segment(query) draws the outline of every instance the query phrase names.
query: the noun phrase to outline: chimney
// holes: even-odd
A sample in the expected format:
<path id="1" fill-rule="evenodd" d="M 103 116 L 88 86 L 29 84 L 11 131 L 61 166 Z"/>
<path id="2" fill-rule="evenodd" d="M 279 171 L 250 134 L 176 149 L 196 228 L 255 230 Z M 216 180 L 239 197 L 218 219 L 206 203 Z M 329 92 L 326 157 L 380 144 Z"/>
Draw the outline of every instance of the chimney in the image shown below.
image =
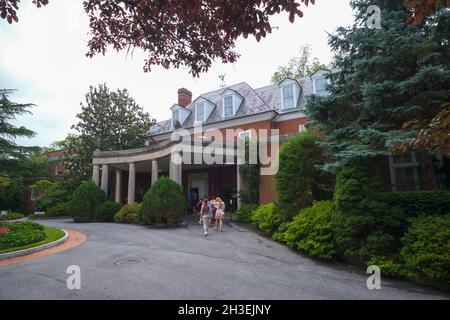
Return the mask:
<path id="1" fill-rule="evenodd" d="M 182 107 L 186 107 L 192 100 L 192 93 L 188 90 L 184 88 L 180 88 L 178 91 L 178 105 L 180 105 Z"/>

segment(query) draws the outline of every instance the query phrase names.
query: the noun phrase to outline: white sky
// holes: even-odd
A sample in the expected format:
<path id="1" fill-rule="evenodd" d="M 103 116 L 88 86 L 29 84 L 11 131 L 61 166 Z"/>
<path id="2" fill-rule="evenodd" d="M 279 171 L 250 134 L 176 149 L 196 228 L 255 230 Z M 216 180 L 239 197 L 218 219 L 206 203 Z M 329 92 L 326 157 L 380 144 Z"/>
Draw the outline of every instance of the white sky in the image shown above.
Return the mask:
<path id="1" fill-rule="evenodd" d="M 124 52 L 107 51 L 106 56 L 98 56 L 92 59 L 86 57 L 88 36 L 88 20 L 82 8 L 82 0 L 52 0 L 48 6 L 38 9 L 26 2 L 22 2 L 19 11 L 19 23 L 10 26 L 4 20 L 0 20 L 0 88 L 19 89 L 11 98 L 14 101 L 34 103 L 33 114 L 21 117 L 16 124 L 25 126 L 37 132 L 36 137 L 31 139 L 18 139 L 19 144 L 46 146 L 57 140 L 61 140 L 71 131 L 70 126 L 76 122 L 76 115 L 81 109 L 80 105 L 90 86 L 105 82 L 113 90 L 120 88 L 127 88 L 132 96 L 150 115 L 159 121 L 171 118 L 169 109 L 177 100 L 177 89 L 184 86 L 193 92 L 193 100 L 202 93 L 217 89 L 221 83 L 217 75 L 226 74 L 225 83 L 229 85 L 244 81 L 255 88 L 264 86 L 270 83 L 271 76 L 278 66 L 286 64 L 290 58 L 297 55 L 301 46 L 311 44 L 313 52 L 322 62 L 328 63 L 332 57 L 327 41 L 327 32 L 331 33 L 339 26 L 346 26 L 352 23 L 353 17 L 347 0 L 317 0 L 316 4 L 304 9 L 304 17 L 291 24 L 286 14 L 272 17 L 272 26 L 280 27 L 258 43 L 251 37 L 239 40 L 236 49 L 242 56 L 235 64 L 214 63 L 209 71 L 198 78 L 192 78 L 187 69 L 165 69 L 157 67 L 150 73 L 144 73 L 142 68 L 144 63 L 145 55 L 136 51 L 132 57 Z"/>

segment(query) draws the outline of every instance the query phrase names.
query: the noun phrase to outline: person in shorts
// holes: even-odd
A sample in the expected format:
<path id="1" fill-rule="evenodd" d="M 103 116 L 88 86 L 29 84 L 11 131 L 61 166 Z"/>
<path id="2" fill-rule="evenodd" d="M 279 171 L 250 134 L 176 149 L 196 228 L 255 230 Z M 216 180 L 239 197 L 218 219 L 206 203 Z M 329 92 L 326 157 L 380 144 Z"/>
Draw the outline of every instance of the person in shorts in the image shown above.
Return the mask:
<path id="1" fill-rule="evenodd" d="M 207 199 L 204 199 L 203 204 L 201 208 L 200 216 L 200 220 L 203 222 L 204 236 L 207 236 L 208 234 L 208 230 L 211 217 L 210 212 L 211 210 Z"/>
<path id="2" fill-rule="evenodd" d="M 216 221 L 215 230 L 219 230 L 221 233 L 223 230 L 223 223 L 224 215 L 225 205 L 223 201 L 220 197 L 217 197 L 214 202 L 214 204 L 216 208 L 215 217 Z"/>

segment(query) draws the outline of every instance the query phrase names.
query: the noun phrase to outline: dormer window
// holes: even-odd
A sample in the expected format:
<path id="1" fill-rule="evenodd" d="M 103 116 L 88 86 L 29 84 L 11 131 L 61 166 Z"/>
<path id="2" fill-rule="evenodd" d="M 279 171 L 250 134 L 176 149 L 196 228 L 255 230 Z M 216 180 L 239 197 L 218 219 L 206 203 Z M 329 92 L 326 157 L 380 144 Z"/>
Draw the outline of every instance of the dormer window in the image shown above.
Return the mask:
<path id="1" fill-rule="evenodd" d="M 234 114 L 233 100 L 233 96 L 231 95 L 224 97 L 224 117 L 231 116 Z"/>
<path id="2" fill-rule="evenodd" d="M 179 109 L 178 108 L 174 108 L 172 111 L 172 127 L 175 128 L 178 121 L 179 122 L 180 122 L 179 111 Z"/>
<path id="3" fill-rule="evenodd" d="M 314 92 L 315 94 L 320 96 L 324 96 L 328 95 L 328 91 L 327 88 L 329 84 L 328 79 L 324 77 L 319 78 L 315 79 L 314 80 Z"/>
<path id="4" fill-rule="evenodd" d="M 243 96 L 238 92 L 235 90 L 231 88 L 226 88 L 221 94 L 222 98 L 223 112 L 223 118 L 235 116 L 237 113 L 244 100 Z"/>
<path id="5" fill-rule="evenodd" d="M 302 88 L 298 82 L 294 79 L 286 78 L 285 80 L 281 81 L 278 85 L 280 89 L 280 106 L 282 110 L 292 109 L 297 108 L 300 97 L 300 95 Z"/>
<path id="6" fill-rule="evenodd" d="M 192 112 L 186 108 L 176 104 L 174 104 L 171 108 L 172 113 L 172 117 L 171 122 L 172 129 L 177 129 L 177 124 L 181 125 L 182 127 L 184 123 L 190 114 Z M 155 128 L 156 130 L 159 128 Z"/>
<path id="7" fill-rule="evenodd" d="M 196 105 L 196 111 L 195 116 L 196 114 L 195 121 L 198 122 L 204 122 L 205 120 L 205 106 L 204 102 L 198 102 Z"/>
<path id="8" fill-rule="evenodd" d="M 319 70 L 310 77 L 313 81 L 313 91 L 315 95 L 322 96 L 326 96 L 330 93 L 328 91 L 328 87 L 331 83 L 331 82 L 328 78 L 328 77 L 331 73 L 331 71 L 327 70 Z"/>
<path id="9" fill-rule="evenodd" d="M 282 87 L 282 108 L 285 109 L 293 108 L 295 107 L 294 90 L 294 86 L 293 84 L 289 84 Z"/>

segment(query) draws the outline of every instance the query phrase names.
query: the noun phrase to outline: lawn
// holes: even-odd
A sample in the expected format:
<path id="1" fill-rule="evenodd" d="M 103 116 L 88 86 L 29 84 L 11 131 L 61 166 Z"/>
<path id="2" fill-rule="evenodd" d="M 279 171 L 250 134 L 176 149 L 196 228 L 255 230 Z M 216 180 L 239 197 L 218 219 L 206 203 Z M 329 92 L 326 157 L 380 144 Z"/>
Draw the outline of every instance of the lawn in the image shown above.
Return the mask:
<path id="1" fill-rule="evenodd" d="M 26 245 L 17 247 L 9 248 L 1 250 L 0 249 L 0 254 L 12 252 L 31 248 L 46 244 L 57 240 L 61 238 L 65 235 L 64 231 L 60 229 L 48 227 L 45 227 L 44 230 L 46 237 L 44 240 Z"/>

